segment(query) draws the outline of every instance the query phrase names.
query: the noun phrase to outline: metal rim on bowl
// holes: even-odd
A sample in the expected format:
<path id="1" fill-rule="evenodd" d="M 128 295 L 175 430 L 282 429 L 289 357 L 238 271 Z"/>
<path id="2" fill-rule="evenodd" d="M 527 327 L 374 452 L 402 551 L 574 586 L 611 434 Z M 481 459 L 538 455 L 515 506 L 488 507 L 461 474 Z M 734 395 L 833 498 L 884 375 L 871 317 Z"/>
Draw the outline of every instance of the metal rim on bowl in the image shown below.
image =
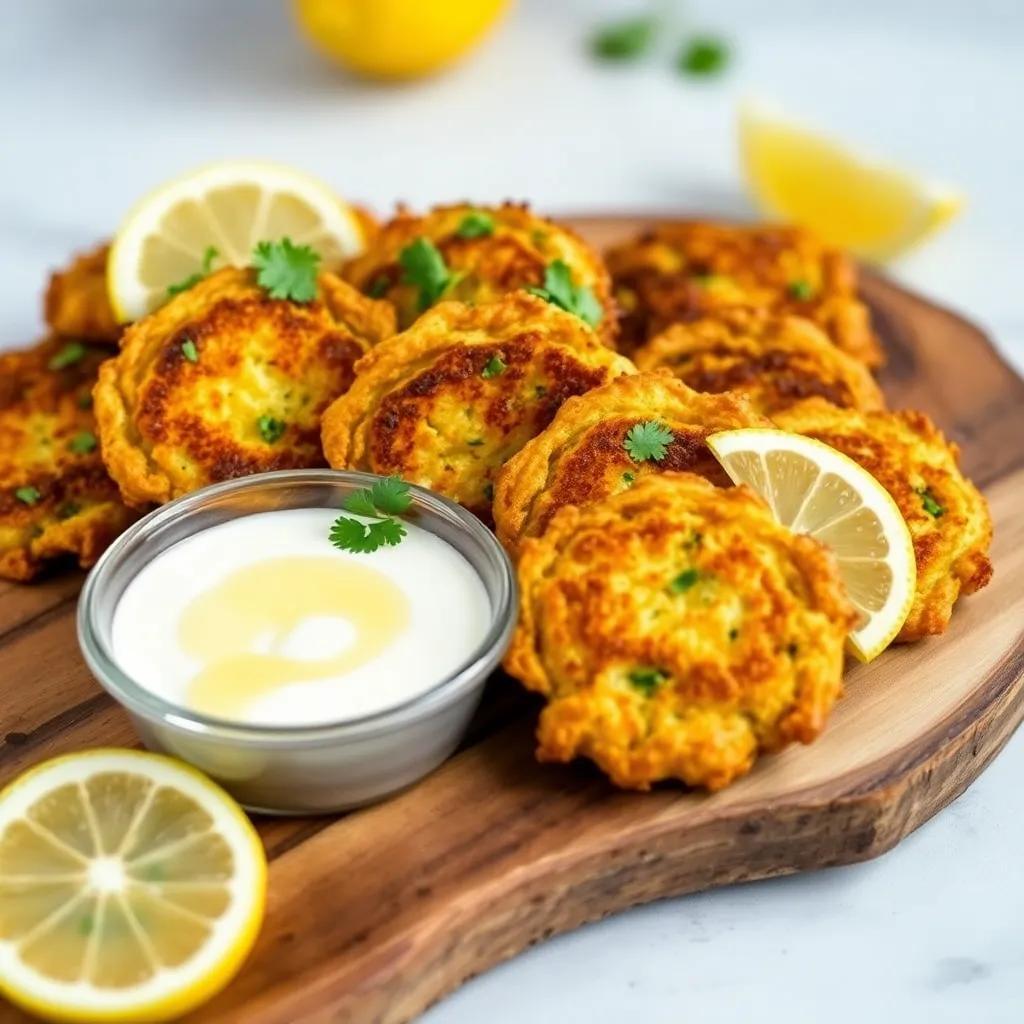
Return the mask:
<path id="1" fill-rule="evenodd" d="M 101 604 L 128 557 L 137 558 L 148 539 L 228 499 L 260 491 L 273 492 L 316 487 L 353 490 L 371 485 L 379 477 L 356 471 L 315 469 L 278 471 L 239 478 L 202 488 L 156 509 L 125 531 L 106 551 L 89 574 L 81 592 L 77 614 L 78 639 L 88 667 L 106 691 L 133 714 L 189 732 L 220 736 L 244 743 L 303 745 L 367 735 L 401 726 L 405 721 L 426 717 L 448 705 L 496 667 L 510 639 L 516 620 L 516 583 L 510 560 L 492 532 L 475 516 L 457 504 L 424 488 L 409 485 L 414 511 L 427 520 L 421 524 L 430 530 L 429 522 L 444 524 L 450 532 L 461 533 L 474 545 L 477 558 L 457 548 L 486 582 L 488 572 L 495 581 L 490 628 L 468 658 L 452 673 L 426 691 L 392 707 L 340 721 L 314 725 L 269 725 L 241 723 L 195 712 L 172 703 L 140 685 L 120 668 L 109 645 Z M 300 503 L 277 506 L 282 508 L 315 507 Z M 153 552 L 149 560 L 177 541 Z M 120 596 L 118 592 L 111 607 L 110 618 Z M 270 511 L 274 506 L 249 511 Z"/>

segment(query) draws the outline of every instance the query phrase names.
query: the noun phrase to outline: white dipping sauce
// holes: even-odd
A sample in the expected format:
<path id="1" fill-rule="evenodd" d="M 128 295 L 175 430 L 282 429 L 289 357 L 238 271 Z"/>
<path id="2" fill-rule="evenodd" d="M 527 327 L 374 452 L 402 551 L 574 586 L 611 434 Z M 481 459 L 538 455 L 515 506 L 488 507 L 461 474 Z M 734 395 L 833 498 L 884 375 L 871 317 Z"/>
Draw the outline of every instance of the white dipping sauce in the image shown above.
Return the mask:
<path id="1" fill-rule="evenodd" d="M 466 559 L 447 542 L 408 521 L 407 535 L 398 545 L 362 555 L 340 552 L 327 540 L 337 509 L 311 508 L 260 513 L 220 524 L 177 543 L 145 566 L 125 590 L 115 611 L 112 630 L 114 660 L 141 686 L 177 706 L 246 723 L 269 725 L 322 724 L 347 720 L 395 706 L 433 688 L 460 667 L 480 644 L 490 626 L 490 602 L 482 580 Z"/>

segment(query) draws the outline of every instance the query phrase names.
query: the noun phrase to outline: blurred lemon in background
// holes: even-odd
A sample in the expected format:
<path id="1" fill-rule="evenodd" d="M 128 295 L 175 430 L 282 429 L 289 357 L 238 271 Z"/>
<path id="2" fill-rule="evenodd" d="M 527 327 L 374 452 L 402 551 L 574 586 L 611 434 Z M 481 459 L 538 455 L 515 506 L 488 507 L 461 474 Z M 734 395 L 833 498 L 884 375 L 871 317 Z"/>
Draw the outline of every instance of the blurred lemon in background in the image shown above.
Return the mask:
<path id="1" fill-rule="evenodd" d="M 387 79 L 413 78 L 436 71 L 456 60 L 479 41 L 508 5 L 508 0 L 293 0 L 299 22 L 306 34 L 325 53 L 352 71 L 372 78 Z"/>
<path id="2" fill-rule="evenodd" d="M 873 161 L 761 105 L 748 103 L 741 109 L 739 127 L 741 159 L 749 190 L 762 213 L 769 217 L 790 221 L 813 230 L 829 243 L 850 250 L 867 259 L 884 262 L 907 250 L 951 220 L 963 206 L 963 197 L 950 188 L 924 180 L 889 164 Z"/>

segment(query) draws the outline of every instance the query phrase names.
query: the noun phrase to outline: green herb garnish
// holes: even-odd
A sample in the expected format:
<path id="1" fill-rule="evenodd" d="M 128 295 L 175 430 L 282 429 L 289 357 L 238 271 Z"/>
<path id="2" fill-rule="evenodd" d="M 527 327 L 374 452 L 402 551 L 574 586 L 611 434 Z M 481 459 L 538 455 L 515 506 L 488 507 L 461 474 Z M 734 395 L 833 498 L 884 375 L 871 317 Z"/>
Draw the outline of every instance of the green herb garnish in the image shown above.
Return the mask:
<path id="1" fill-rule="evenodd" d="M 86 354 L 88 349 L 81 341 L 69 341 L 51 357 L 47 364 L 49 369 L 55 371 L 67 368 L 79 362 Z"/>
<path id="2" fill-rule="evenodd" d="M 940 518 L 944 513 L 944 509 L 931 492 L 928 487 L 923 487 L 916 490 L 916 493 L 922 498 L 922 506 L 925 511 L 934 518 Z"/>
<path id="3" fill-rule="evenodd" d="M 198 352 L 195 343 L 192 339 L 187 339 L 181 343 L 181 350 L 185 359 L 193 363 L 198 363 Z"/>
<path id="4" fill-rule="evenodd" d="M 483 446 L 484 442 L 482 438 L 472 438 L 467 441 L 467 444 L 472 447 Z"/>
<path id="5" fill-rule="evenodd" d="M 799 301 L 808 301 L 813 297 L 814 289 L 808 281 L 800 279 L 790 282 L 788 286 L 788 290 L 791 297 Z"/>
<path id="6" fill-rule="evenodd" d="M 437 247 L 428 239 L 421 236 L 401 250 L 399 257 L 399 263 L 403 270 L 403 283 L 415 286 L 418 290 L 418 307 L 421 312 L 435 304 L 452 282 L 452 275 Z"/>
<path id="7" fill-rule="evenodd" d="M 78 514 L 81 510 L 81 506 L 76 502 L 69 500 L 62 503 L 57 510 L 57 515 L 59 519 L 64 520 L 72 517 Z"/>
<path id="8" fill-rule="evenodd" d="M 19 487 L 15 490 L 14 494 L 17 500 L 27 505 L 35 505 L 40 499 L 41 495 L 37 488 L 31 485 Z"/>
<path id="9" fill-rule="evenodd" d="M 257 427 L 264 441 L 269 444 L 274 444 L 282 437 L 286 429 L 286 423 L 271 416 L 266 414 L 261 416 L 257 419 Z"/>
<path id="10" fill-rule="evenodd" d="M 256 244 L 252 256 L 252 265 L 257 271 L 257 282 L 271 298 L 291 300 L 297 302 L 311 302 L 317 295 L 317 273 L 321 257 L 311 247 L 293 244 L 289 237 L 284 237 L 279 242 L 263 241 Z"/>
<path id="11" fill-rule="evenodd" d="M 491 379 L 502 374 L 506 370 L 507 366 L 499 356 L 495 355 L 490 358 L 481 371 L 481 376 L 485 379 Z"/>
<path id="12" fill-rule="evenodd" d="M 68 448 L 72 453 L 79 454 L 88 454 L 95 450 L 98 442 L 94 434 L 88 431 L 83 431 L 75 435 L 68 444 Z"/>
<path id="13" fill-rule="evenodd" d="M 467 213 L 462 219 L 456 231 L 457 236 L 466 239 L 473 239 L 492 235 L 495 228 L 495 223 L 492 215 L 484 211 L 473 210 Z"/>
<path id="14" fill-rule="evenodd" d="M 210 244 L 204 251 L 202 259 L 202 269 L 190 275 L 179 282 L 169 285 L 166 292 L 170 298 L 190 289 L 211 273 L 213 261 L 219 256 L 218 250 Z"/>
<path id="15" fill-rule="evenodd" d="M 574 314 L 592 327 L 596 327 L 602 320 L 603 310 L 592 290 L 587 286 L 573 284 L 569 267 L 562 259 L 556 259 L 546 267 L 543 287 L 530 287 L 526 290 L 566 311 Z"/>
<path id="16" fill-rule="evenodd" d="M 680 573 L 669 583 L 668 588 L 670 592 L 677 594 L 683 593 L 689 590 L 699 581 L 700 575 L 699 571 L 694 568 L 688 568 Z"/>
<path id="17" fill-rule="evenodd" d="M 639 462 L 649 460 L 660 461 L 665 458 L 669 445 L 674 439 L 673 432 L 659 422 L 651 420 L 635 424 L 628 432 L 624 441 L 624 447 L 633 460 Z"/>
<path id="18" fill-rule="evenodd" d="M 342 550 L 357 553 L 370 553 L 385 545 L 394 546 L 401 542 L 407 532 L 403 524 L 393 517 L 408 512 L 413 504 L 408 485 L 395 476 L 378 480 L 370 487 L 353 492 L 344 502 L 344 509 L 352 514 L 375 520 L 369 523 L 339 515 L 332 525 L 329 537 L 332 544 Z"/>
<path id="19" fill-rule="evenodd" d="M 729 47 L 723 40 L 708 36 L 698 36 L 692 38 L 685 43 L 678 57 L 677 66 L 680 71 L 695 76 L 710 76 L 720 72 L 728 65 L 729 55 Z"/>
<path id="20" fill-rule="evenodd" d="M 369 284 L 366 293 L 370 298 L 378 299 L 384 296 L 390 290 L 390 282 L 387 277 L 379 276 L 373 279 Z"/>
<path id="21" fill-rule="evenodd" d="M 649 667 L 643 667 L 632 670 L 628 675 L 630 683 L 647 696 L 651 696 L 656 689 L 668 678 L 668 674 L 662 669 Z"/>
<path id="22" fill-rule="evenodd" d="M 639 57 L 649 49 L 654 39 L 656 24 L 655 19 L 642 17 L 615 22 L 601 28 L 590 38 L 590 49 L 594 56 L 605 60 L 626 61 Z"/>
<path id="23" fill-rule="evenodd" d="M 623 473 L 621 478 L 623 483 L 628 487 L 632 487 L 635 481 L 635 475 L 631 472 L 627 471 Z"/>

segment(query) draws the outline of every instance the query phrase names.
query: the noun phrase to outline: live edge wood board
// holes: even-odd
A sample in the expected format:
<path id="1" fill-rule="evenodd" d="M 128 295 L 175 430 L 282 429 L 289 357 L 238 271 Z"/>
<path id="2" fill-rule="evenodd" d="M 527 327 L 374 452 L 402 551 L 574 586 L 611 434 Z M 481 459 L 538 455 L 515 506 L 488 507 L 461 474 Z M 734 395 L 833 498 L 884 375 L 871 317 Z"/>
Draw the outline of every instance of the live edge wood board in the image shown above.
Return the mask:
<path id="1" fill-rule="evenodd" d="M 871 858 L 885 852 L 961 793 L 1004 745 L 1024 712 L 1024 386 L 972 324 L 870 272 L 862 283 L 890 359 L 881 379 L 892 406 L 925 409 L 962 446 L 964 466 L 986 492 L 995 518 L 994 580 L 987 590 L 960 603 L 946 636 L 890 650 L 871 666 L 850 668 L 846 693 L 819 741 L 760 761 L 750 776 L 712 798 L 666 786 L 646 795 L 617 793 L 586 765 L 541 768 L 531 757 L 535 703 L 504 677 L 494 679 L 463 749 L 413 790 L 381 805 L 337 818 L 259 820 L 271 867 L 267 919 L 254 952 L 232 985 L 190 1019 L 258 1024 L 326 1021 L 383 1024 L 408 1021 L 470 977 L 547 937 L 639 903 L 716 886 Z M 92 680 L 76 648 L 73 616 L 80 575 L 64 575 L 37 587 L 0 586 L 0 782 L 51 755 L 101 745 L 136 745 L 128 720 Z M 642 227 L 639 218 L 592 218 L 575 223 L 597 245 L 604 246 Z M 9 1007 L 0 1007 L 4 1019 L 19 1019 Z"/>

